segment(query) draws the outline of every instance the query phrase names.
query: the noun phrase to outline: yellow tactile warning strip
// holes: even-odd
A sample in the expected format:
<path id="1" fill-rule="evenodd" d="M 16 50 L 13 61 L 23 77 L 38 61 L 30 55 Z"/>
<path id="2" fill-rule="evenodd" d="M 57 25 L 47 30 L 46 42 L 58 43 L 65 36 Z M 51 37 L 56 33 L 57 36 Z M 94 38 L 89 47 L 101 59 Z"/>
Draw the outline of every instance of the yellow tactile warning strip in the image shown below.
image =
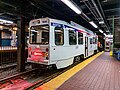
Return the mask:
<path id="1" fill-rule="evenodd" d="M 57 88 L 63 83 L 71 77 L 76 73 L 82 69 L 91 62 L 103 53 L 104 52 L 101 52 L 87 59 L 81 63 L 75 66 L 62 74 L 53 79 L 39 87 L 34 90 L 55 90 Z"/>

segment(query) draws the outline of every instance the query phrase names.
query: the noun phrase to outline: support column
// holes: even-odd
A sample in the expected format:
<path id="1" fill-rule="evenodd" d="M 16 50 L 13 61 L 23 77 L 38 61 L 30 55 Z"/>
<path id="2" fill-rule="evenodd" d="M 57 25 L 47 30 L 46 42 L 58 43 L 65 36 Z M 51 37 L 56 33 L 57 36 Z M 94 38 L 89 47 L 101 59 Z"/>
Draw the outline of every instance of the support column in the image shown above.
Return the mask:
<path id="1" fill-rule="evenodd" d="M 18 43 L 18 47 L 17 50 L 18 48 L 17 53 L 18 51 L 17 55 L 18 65 L 18 69 L 20 72 L 25 71 L 25 60 L 26 62 L 25 58 L 26 60 L 25 53 L 25 16 L 24 18 L 25 14 L 25 6 L 26 0 L 20 0 L 20 16 L 19 14 L 17 22 L 18 32 L 18 41 L 17 39 Z"/>
<path id="2" fill-rule="evenodd" d="M 115 36 L 114 23 L 114 17 L 113 15 L 112 24 L 112 28 L 113 40 L 113 47 L 112 45 L 113 50 L 113 54 L 114 56 L 114 52 L 115 40 Z"/>
<path id="3" fill-rule="evenodd" d="M 17 22 L 18 30 L 18 41 L 17 39 L 18 43 L 18 47 L 17 50 L 18 48 L 17 53 L 18 66 L 18 70 L 21 72 L 25 70 L 25 60 L 26 62 L 25 58 L 26 60 L 25 53 L 25 18 L 23 17 L 19 17 Z"/>
<path id="4" fill-rule="evenodd" d="M 2 33 L 0 29 L 0 48 L 2 45 L 2 37 L 1 33 Z"/>
<path id="5" fill-rule="evenodd" d="M 2 38 L 1 33 L 1 29 L 0 31 L 0 49 L 2 49 L 2 39 L 1 41 Z M 0 51 L 0 67 L 2 64 L 2 53 Z"/>

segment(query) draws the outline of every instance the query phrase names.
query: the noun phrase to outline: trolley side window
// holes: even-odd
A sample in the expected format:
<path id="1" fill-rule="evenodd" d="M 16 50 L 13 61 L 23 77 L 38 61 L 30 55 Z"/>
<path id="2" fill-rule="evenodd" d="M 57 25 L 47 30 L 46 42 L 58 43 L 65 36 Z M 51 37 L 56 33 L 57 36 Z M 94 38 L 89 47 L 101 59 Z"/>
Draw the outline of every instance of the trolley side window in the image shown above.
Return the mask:
<path id="1" fill-rule="evenodd" d="M 78 32 L 78 44 L 83 44 L 83 33 Z"/>
<path id="2" fill-rule="evenodd" d="M 76 31 L 74 30 L 69 30 L 69 44 L 72 45 L 76 45 L 77 43 L 76 35 Z"/>
<path id="3" fill-rule="evenodd" d="M 49 26 L 47 25 L 42 25 L 38 26 L 35 26 L 31 27 L 30 32 L 30 43 L 33 44 L 44 44 L 42 45 L 47 44 L 49 44 Z"/>
<path id="4" fill-rule="evenodd" d="M 95 38 L 95 44 L 97 44 L 97 38 Z"/>
<path id="5" fill-rule="evenodd" d="M 90 44 L 94 43 L 93 42 L 91 37 L 90 40 Z"/>
<path id="6" fill-rule="evenodd" d="M 95 37 L 93 37 L 93 44 L 95 44 Z"/>
<path id="7" fill-rule="evenodd" d="M 64 29 L 61 27 L 55 27 L 55 44 L 58 45 L 63 45 L 64 43 Z"/>

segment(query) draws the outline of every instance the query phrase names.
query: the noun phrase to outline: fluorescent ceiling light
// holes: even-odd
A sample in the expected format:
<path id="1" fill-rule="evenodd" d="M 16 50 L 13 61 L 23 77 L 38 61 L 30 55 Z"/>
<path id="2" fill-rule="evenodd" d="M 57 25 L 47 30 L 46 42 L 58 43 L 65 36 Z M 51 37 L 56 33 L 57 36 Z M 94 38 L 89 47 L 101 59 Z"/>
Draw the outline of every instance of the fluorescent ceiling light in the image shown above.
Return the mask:
<path id="1" fill-rule="evenodd" d="M 17 30 L 17 27 L 14 27 L 13 30 Z"/>
<path id="2" fill-rule="evenodd" d="M 48 29 L 48 27 L 44 26 L 46 27 L 41 27 L 44 29 Z"/>
<path id="3" fill-rule="evenodd" d="M 27 29 L 30 30 L 30 27 Z"/>
<path id="4" fill-rule="evenodd" d="M 13 21 L 11 21 L 0 19 L 0 23 L 6 23 L 13 24 Z"/>
<path id="5" fill-rule="evenodd" d="M 99 21 L 99 24 L 104 24 L 104 21 Z"/>
<path id="6" fill-rule="evenodd" d="M 106 32 L 109 32 L 109 30 L 106 30 Z"/>
<path id="7" fill-rule="evenodd" d="M 98 26 L 92 21 L 88 22 L 94 27 L 97 28 Z"/>
<path id="8" fill-rule="evenodd" d="M 0 29 L 3 29 L 3 26 L 0 25 Z"/>
<path id="9" fill-rule="evenodd" d="M 100 29 L 99 31 L 102 33 L 104 32 Z"/>
<path id="10" fill-rule="evenodd" d="M 63 32 L 60 30 L 55 30 L 55 32 Z"/>
<path id="11" fill-rule="evenodd" d="M 80 9 L 69 0 L 60 0 L 64 3 L 70 8 L 78 14 L 81 14 L 82 12 Z"/>
<path id="12" fill-rule="evenodd" d="M 104 35 L 106 36 L 105 32 Z"/>
<path id="13" fill-rule="evenodd" d="M 39 31 L 33 30 L 30 31 L 34 32 L 38 32 Z"/>
<path id="14" fill-rule="evenodd" d="M 108 37 L 113 37 L 113 35 L 105 35 Z"/>

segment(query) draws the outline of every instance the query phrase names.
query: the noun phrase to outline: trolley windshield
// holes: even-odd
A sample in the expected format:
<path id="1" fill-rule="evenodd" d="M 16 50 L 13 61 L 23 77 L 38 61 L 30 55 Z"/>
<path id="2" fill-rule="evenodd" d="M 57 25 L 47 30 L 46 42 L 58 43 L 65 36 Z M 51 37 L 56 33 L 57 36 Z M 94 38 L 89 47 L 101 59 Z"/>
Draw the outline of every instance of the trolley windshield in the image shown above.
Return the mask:
<path id="1" fill-rule="evenodd" d="M 30 30 L 30 43 L 33 44 L 49 44 L 49 26 L 47 25 L 41 25 L 37 26 L 32 26 Z"/>

